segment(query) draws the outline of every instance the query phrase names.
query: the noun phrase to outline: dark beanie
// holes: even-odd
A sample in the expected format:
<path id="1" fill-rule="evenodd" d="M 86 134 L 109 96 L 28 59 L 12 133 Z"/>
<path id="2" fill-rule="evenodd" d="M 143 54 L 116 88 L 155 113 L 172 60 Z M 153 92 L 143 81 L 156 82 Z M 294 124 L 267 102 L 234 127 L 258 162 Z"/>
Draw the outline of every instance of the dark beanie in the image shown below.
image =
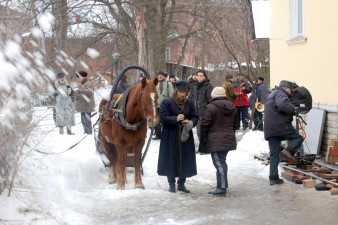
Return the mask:
<path id="1" fill-rule="evenodd" d="M 169 78 L 175 78 L 175 75 L 171 73 L 169 76 Z"/>
<path id="2" fill-rule="evenodd" d="M 57 78 L 62 78 L 66 75 L 62 72 L 61 72 L 57 74 Z"/>
<path id="3" fill-rule="evenodd" d="M 286 87 L 292 89 L 293 89 L 293 82 L 285 80 L 282 80 L 279 85 L 279 87 Z"/>

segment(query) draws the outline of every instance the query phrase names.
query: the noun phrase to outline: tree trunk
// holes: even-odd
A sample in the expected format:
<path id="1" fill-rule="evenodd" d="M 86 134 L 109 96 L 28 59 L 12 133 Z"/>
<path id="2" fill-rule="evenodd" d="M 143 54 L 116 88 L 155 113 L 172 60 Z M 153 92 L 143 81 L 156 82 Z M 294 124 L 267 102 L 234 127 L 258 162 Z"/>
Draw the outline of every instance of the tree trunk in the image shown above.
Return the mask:
<path id="1" fill-rule="evenodd" d="M 147 61 L 146 44 L 145 40 L 146 40 L 145 36 L 145 32 L 146 26 L 144 18 L 144 13 L 142 10 L 139 15 L 136 19 L 136 35 L 138 47 L 138 65 L 139 65 L 147 69 Z"/>

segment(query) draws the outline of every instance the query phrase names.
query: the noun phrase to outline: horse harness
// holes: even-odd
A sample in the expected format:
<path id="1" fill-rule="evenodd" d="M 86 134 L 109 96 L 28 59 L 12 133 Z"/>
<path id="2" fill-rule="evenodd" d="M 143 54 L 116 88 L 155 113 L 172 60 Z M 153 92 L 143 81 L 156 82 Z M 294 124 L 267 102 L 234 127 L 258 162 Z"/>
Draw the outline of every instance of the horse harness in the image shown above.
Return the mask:
<path id="1" fill-rule="evenodd" d="M 104 123 L 106 123 L 113 118 L 121 125 L 127 129 L 125 130 L 129 130 L 136 131 L 146 120 L 144 119 L 132 124 L 128 122 L 125 120 L 126 110 L 126 106 L 130 91 L 133 86 L 127 88 L 125 92 L 118 97 L 120 98 L 115 99 L 109 103 L 109 101 L 102 109 L 102 113 L 100 116 L 100 121 Z M 153 107 L 155 99 L 155 94 L 154 92 L 150 93 L 152 102 L 151 105 L 144 106 L 143 101 L 143 97 L 144 91 L 143 89 L 140 93 L 139 97 L 141 101 L 144 117 L 145 118 L 146 116 L 146 111 L 144 111 L 148 108 Z M 108 113 L 109 111 L 109 117 L 105 119 L 103 117 L 104 114 Z"/>

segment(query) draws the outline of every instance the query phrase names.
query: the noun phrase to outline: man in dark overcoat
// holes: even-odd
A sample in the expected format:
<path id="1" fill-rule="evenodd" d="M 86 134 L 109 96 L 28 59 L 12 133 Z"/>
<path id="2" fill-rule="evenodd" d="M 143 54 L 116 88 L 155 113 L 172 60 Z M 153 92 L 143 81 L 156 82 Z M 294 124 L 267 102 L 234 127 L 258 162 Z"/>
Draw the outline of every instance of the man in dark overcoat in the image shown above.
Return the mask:
<path id="1" fill-rule="evenodd" d="M 202 117 L 207 104 L 212 99 L 211 97 L 211 93 L 213 89 L 213 87 L 210 81 L 207 76 L 206 71 L 202 70 L 198 70 L 200 71 L 197 71 L 197 78 L 198 82 L 194 87 L 192 94 L 191 98 L 193 99 L 197 113 L 200 119 Z M 200 122 L 199 120 L 196 126 L 198 137 L 199 139 L 200 137 Z"/>
<path id="2" fill-rule="evenodd" d="M 293 116 L 296 109 L 294 105 L 290 101 L 291 94 L 293 89 L 293 82 L 282 80 L 279 85 L 269 96 L 265 104 L 264 123 L 264 134 L 265 140 L 269 141 L 270 155 L 270 174 L 269 178 L 270 182 L 270 185 L 279 184 L 283 184 L 283 179 L 279 179 L 278 168 L 280 158 L 280 154 L 290 161 L 295 161 L 295 158 L 293 156 L 300 148 L 304 139 L 301 135 L 298 134 L 292 124 Z M 289 139 L 289 144 L 285 150 L 281 151 L 281 141 Z"/>
<path id="3" fill-rule="evenodd" d="M 187 98 L 188 91 L 187 88 L 187 81 L 175 81 L 175 88 L 172 97 L 163 100 L 160 106 L 159 113 L 161 123 L 163 124 L 163 128 L 159 154 L 157 174 L 161 176 L 167 176 L 171 193 L 176 191 L 175 183 L 176 179 L 174 178 L 178 177 L 177 185 L 178 184 L 177 190 L 187 193 L 191 192 L 185 188 L 185 184 L 186 178 L 197 175 L 195 148 L 193 134 L 191 128 L 197 124 L 198 118 L 193 102 L 193 101 Z M 184 133 L 186 136 L 182 141 Z"/>

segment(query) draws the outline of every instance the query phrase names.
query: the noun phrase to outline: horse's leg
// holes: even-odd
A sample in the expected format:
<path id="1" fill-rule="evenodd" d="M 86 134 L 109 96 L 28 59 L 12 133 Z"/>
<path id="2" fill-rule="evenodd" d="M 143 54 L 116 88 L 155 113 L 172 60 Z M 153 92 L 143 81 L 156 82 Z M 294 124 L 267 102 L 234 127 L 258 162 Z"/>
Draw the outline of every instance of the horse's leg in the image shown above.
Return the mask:
<path id="1" fill-rule="evenodd" d="M 108 183 L 111 184 L 116 183 L 117 181 L 117 175 L 116 171 L 118 171 L 117 162 L 117 153 L 115 145 L 111 145 L 111 157 L 109 158 L 110 162 L 109 167 L 109 172 Z"/>
<path id="2" fill-rule="evenodd" d="M 144 144 L 140 143 L 136 146 L 134 146 L 134 160 L 135 176 L 134 181 L 135 179 L 135 188 L 139 188 L 143 189 L 145 188 L 143 182 L 142 184 L 141 171 L 141 157 L 143 146 L 143 145 Z"/>
<path id="3" fill-rule="evenodd" d="M 127 149 L 125 146 L 121 145 L 116 145 L 116 147 L 118 158 L 118 182 L 117 189 L 121 189 L 121 190 L 125 189 L 126 177 L 125 171 L 126 167 L 126 163 Z"/>

